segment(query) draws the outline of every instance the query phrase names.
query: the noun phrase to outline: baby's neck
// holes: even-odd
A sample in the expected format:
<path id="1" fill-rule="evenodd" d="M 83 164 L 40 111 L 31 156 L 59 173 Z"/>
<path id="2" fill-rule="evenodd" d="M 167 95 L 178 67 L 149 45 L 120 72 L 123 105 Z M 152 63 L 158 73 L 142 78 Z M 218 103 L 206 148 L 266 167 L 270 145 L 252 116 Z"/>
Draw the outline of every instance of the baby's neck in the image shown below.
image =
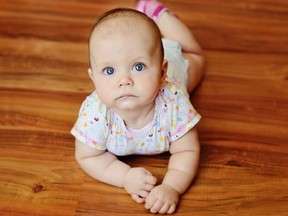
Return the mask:
<path id="1" fill-rule="evenodd" d="M 153 103 L 152 106 L 148 107 L 145 107 L 145 109 L 140 110 L 123 112 L 115 110 L 115 111 L 124 121 L 126 126 L 130 128 L 138 130 L 143 128 L 144 127 L 153 120 L 155 111 L 155 103 Z"/>

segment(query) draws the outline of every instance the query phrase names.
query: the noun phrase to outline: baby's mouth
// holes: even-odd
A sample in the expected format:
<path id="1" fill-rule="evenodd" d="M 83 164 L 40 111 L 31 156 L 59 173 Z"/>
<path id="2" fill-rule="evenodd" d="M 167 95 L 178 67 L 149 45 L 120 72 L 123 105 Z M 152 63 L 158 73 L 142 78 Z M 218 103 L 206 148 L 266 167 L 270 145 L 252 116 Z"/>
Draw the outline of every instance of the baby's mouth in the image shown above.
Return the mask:
<path id="1" fill-rule="evenodd" d="M 119 96 L 121 97 L 116 98 L 116 100 L 120 100 L 131 99 L 132 97 L 132 99 L 137 97 L 136 96 L 131 94 L 125 94 L 123 95 Z"/>

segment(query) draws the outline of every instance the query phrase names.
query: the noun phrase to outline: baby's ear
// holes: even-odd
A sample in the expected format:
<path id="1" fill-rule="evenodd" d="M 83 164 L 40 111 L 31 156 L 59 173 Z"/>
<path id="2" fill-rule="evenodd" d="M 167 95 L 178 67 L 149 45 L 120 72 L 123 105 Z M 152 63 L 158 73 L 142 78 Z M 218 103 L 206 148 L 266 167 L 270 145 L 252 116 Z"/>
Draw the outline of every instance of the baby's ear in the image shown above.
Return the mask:
<path id="1" fill-rule="evenodd" d="M 92 81 L 95 87 L 96 90 L 96 86 L 93 78 L 93 72 L 91 68 L 87 68 L 89 69 L 87 70 L 90 78 L 91 78 Z"/>
<path id="2" fill-rule="evenodd" d="M 161 70 L 161 83 L 164 84 L 166 79 L 168 67 L 168 61 L 165 59 L 163 59 Z"/>
<path id="3" fill-rule="evenodd" d="M 93 80 L 93 73 L 91 68 L 88 68 L 88 73 L 91 79 Z"/>
<path id="4" fill-rule="evenodd" d="M 168 68 L 168 60 L 164 59 L 163 60 L 161 69 L 161 73 L 162 77 L 165 76 L 166 76 Z"/>

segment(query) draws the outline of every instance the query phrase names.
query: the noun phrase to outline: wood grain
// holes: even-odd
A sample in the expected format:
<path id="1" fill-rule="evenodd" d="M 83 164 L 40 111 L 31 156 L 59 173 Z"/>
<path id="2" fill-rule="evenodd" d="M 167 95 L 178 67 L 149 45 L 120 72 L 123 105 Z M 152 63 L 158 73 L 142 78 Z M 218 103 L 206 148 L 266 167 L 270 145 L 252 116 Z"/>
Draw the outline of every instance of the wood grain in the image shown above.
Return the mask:
<path id="1" fill-rule="evenodd" d="M 203 117 L 199 125 L 200 138 L 202 146 L 200 167 L 196 178 L 189 190 L 183 196 L 175 215 L 270 215 L 285 216 L 288 211 L 288 39 L 288 2 L 283 0 L 268 1 L 262 0 L 245 1 L 241 0 L 230 1 L 194 0 L 162 0 L 172 10 L 189 26 L 204 49 L 206 58 L 205 76 L 201 84 L 191 97 L 193 104 Z M 88 62 L 87 39 L 91 28 L 98 17 L 107 10 L 119 6 L 134 7 L 136 1 L 48 0 L 44 1 L 28 0 L 0 0 L 0 211 L 0 215 L 26 216 L 79 216 L 102 215 L 145 215 L 149 214 L 141 204 L 136 204 L 123 190 L 95 181 L 83 173 L 74 159 L 74 140 L 69 131 L 77 117 L 80 105 L 84 98 L 93 90 L 93 86 L 87 74 Z M 169 153 L 155 156 L 132 156 L 119 158 L 133 166 L 143 166 L 150 170 L 161 180 L 165 173 L 169 157 Z"/>

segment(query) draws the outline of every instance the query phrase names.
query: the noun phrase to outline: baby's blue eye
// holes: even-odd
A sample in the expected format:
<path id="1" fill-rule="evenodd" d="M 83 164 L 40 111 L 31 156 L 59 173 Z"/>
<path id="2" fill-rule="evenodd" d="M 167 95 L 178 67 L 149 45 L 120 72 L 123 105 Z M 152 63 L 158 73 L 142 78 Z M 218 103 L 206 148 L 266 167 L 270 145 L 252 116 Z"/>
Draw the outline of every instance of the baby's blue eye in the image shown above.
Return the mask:
<path id="1" fill-rule="evenodd" d="M 115 73 L 115 69 L 111 67 L 107 67 L 103 69 L 104 74 L 109 75 L 113 75 Z"/>
<path id="2" fill-rule="evenodd" d="M 145 66 L 143 63 L 138 63 L 133 66 L 133 70 L 137 71 L 141 71 L 144 70 Z"/>

